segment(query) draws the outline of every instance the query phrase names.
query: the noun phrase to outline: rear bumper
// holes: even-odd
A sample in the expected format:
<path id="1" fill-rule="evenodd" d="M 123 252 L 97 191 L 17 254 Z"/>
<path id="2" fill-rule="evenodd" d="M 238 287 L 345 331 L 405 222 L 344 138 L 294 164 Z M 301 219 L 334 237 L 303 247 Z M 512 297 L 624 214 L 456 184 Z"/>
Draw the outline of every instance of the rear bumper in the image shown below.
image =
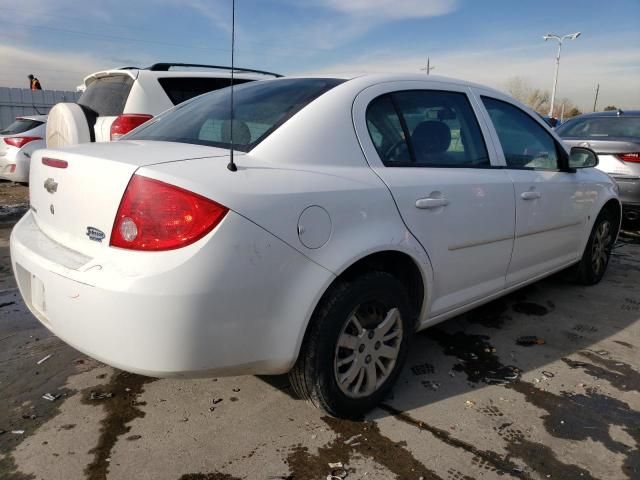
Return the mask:
<path id="1" fill-rule="evenodd" d="M 333 275 L 256 225 L 231 212 L 211 234 L 180 252 L 181 260 L 169 259 L 163 267 L 163 253 L 129 252 L 105 247 L 105 257 L 92 259 L 70 251 L 52 241 L 38 229 L 30 211 L 15 227 L 11 236 L 11 255 L 14 272 L 21 293 L 29 309 L 43 324 L 71 346 L 101 361 L 121 369 L 154 377 L 253 374 L 275 374 L 287 372 L 295 360 L 304 329 L 320 293 Z M 159 267 L 127 269 L 126 256 L 152 256 Z M 110 252 L 115 250 L 118 257 L 110 258 Z"/>
<path id="2" fill-rule="evenodd" d="M 619 188 L 619 197 L 623 207 L 623 220 L 632 221 L 636 221 L 640 219 L 640 177 L 628 176 L 612 175 Z"/>

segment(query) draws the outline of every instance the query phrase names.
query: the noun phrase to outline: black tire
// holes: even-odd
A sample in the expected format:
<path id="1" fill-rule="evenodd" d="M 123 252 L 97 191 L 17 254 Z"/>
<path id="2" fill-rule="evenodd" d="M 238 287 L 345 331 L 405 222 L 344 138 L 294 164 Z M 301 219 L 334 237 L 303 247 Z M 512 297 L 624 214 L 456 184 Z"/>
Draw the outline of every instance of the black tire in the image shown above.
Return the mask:
<path id="1" fill-rule="evenodd" d="M 575 270 L 577 282 L 586 285 L 593 285 L 599 283 L 603 277 L 607 268 L 618 227 L 615 223 L 615 216 L 605 209 L 598 216 L 594 224 L 581 260 L 576 266 Z M 603 229 L 606 229 L 608 233 L 603 236 Z"/>
<path id="2" fill-rule="evenodd" d="M 370 272 L 350 281 L 339 281 L 326 293 L 314 312 L 297 361 L 288 376 L 295 393 L 331 415 L 343 418 L 359 418 L 383 399 L 395 383 L 404 363 L 412 335 L 415 329 L 415 316 L 410 305 L 408 296 L 402 284 L 391 274 L 380 272 Z M 391 312 L 397 308 L 394 322 L 402 328 L 396 328 L 398 343 L 392 343 L 398 354 L 393 365 L 387 364 L 386 379 L 382 369 L 377 367 L 378 356 L 374 361 L 373 371 L 380 374 L 382 383 L 370 394 L 353 398 L 342 390 L 358 382 L 347 383 L 340 387 L 337 378 L 342 367 L 338 366 L 339 351 L 338 340 L 344 334 L 356 313 L 369 328 L 362 330 L 372 336 L 376 323 L 368 323 L 370 318 L 379 318 L 375 312 L 387 312 L 386 318 L 390 318 Z M 353 353 L 371 361 L 372 356 L 356 352 L 354 347 Z M 356 367 L 356 359 L 352 364 L 359 373 L 366 367 Z M 362 375 L 369 383 L 367 372 L 362 371 Z M 380 349 L 380 342 L 376 342 L 375 350 Z"/>

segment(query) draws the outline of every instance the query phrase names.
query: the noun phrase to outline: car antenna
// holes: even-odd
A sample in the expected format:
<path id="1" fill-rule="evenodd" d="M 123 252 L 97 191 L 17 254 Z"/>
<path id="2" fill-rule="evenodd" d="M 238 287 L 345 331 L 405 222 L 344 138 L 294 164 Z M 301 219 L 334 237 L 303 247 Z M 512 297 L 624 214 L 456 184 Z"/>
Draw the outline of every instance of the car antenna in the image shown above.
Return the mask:
<path id="1" fill-rule="evenodd" d="M 237 172 L 237 167 L 234 161 L 234 139 L 233 135 L 234 117 L 234 60 L 235 38 L 235 0 L 232 0 L 232 19 L 231 42 L 231 63 L 230 108 L 230 160 L 227 166 L 227 169 L 233 172 Z"/>

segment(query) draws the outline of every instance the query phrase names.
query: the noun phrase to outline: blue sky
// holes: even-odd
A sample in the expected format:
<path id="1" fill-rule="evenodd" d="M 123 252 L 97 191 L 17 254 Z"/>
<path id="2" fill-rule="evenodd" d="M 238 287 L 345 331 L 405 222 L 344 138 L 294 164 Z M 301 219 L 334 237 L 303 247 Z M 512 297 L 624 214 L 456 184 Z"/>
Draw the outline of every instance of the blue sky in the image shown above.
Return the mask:
<path id="1" fill-rule="evenodd" d="M 562 1 L 470 0 L 236 0 L 236 64 L 291 74 L 338 71 L 419 71 L 429 56 L 436 68 L 432 73 L 466 79 L 503 89 L 509 78 L 520 77 L 535 87 L 551 89 L 556 46 L 541 39 L 548 32 L 562 34 L 582 31 L 581 38 L 564 44 L 558 89 L 558 97 L 568 97 L 584 109 L 591 108 L 596 84 L 600 83 L 600 105 L 613 103 L 626 108 L 640 108 L 640 0 L 566 0 Z M 0 86 L 25 86 L 27 73 L 36 73 L 45 88 L 69 89 L 80 83 L 83 76 L 93 71 L 120 65 L 146 65 L 158 61 L 229 64 L 231 0 L 103 0 L 96 2 L 73 0 L 0 0 L 3 27 L 0 33 Z"/>

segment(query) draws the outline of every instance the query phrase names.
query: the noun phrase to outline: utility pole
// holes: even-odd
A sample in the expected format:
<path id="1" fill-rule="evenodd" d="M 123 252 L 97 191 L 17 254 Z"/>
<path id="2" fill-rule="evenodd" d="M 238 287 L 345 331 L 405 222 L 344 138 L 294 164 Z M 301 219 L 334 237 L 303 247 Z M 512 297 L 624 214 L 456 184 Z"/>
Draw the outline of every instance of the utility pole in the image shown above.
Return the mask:
<path id="1" fill-rule="evenodd" d="M 593 112 L 597 111 L 596 110 L 596 106 L 599 92 L 599 84 L 598 82 L 597 86 L 593 108 Z"/>
<path id="2" fill-rule="evenodd" d="M 557 35 L 553 34 L 548 34 L 543 37 L 545 41 L 552 39 L 558 41 L 558 49 L 556 59 L 554 79 L 549 116 L 549 117 L 553 117 L 553 112 L 555 99 L 559 68 L 561 48 L 564 40 L 567 39 L 575 40 L 580 36 L 580 32 L 576 32 L 576 33 L 565 35 L 561 37 Z"/>
<path id="3" fill-rule="evenodd" d="M 426 71 L 426 74 L 429 75 L 431 70 L 432 70 L 436 67 L 430 65 L 430 59 L 428 56 L 427 60 L 427 64 L 426 67 L 423 67 L 419 70 L 424 71 Z"/>

